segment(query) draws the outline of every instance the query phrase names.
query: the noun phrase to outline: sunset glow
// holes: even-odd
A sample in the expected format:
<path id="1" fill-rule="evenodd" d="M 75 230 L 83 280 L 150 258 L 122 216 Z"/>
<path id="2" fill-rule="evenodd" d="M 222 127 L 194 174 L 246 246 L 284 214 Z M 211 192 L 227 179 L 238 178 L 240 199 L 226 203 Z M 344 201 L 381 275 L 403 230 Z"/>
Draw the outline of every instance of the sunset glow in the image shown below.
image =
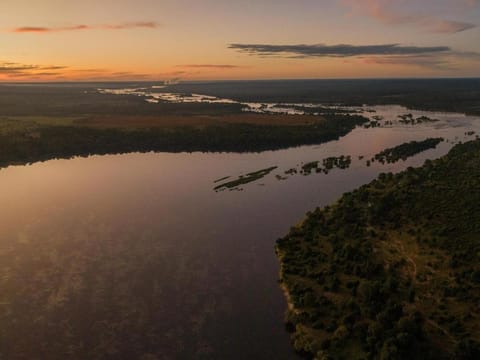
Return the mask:
<path id="1" fill-rule="evenodd" d="M 179 79 L 183 80 L 222 79 L 427 77 L 480 77 L 480 45 L 479 38 L 480 0 L 428 0 L 422 1 L 364 0 L 234 1 L 140 0 L 87 0 L 80 2 L 65 0 L 4 0 L 0 16 L 1 24 L 0 80 L 5 82 L 28 81 L 64 81 L 153 80 Z"/>

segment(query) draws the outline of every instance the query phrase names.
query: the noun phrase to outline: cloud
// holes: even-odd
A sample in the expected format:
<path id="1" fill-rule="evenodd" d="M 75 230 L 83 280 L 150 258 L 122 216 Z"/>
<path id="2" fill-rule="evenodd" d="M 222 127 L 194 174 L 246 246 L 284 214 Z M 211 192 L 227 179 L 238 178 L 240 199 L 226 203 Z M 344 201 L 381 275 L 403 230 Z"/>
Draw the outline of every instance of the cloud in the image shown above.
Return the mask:
<path id="1" fill-rule="evenodd" d="M 291 59 L 327 58 L 342 59 L 347 62 L 350 59 L 363 62 L 364 64 L 397 65 L 413 66 L 437 70 L 451 70 L 456 68 L 455 64 L 462 62 L 468 62 L 474 64 L 480 63 L 480 53 L 474 52 L 463 52 L 454 50 L 446 46 L 423 47 L 417 46 L 402 46 L 398 44 L 368 45 L 350 45 L 346 44 L 336 45 L 325 45 L 321 44 L 309 45 L 282 45 L 260 44 L 232 44 L 228 47 L 251 56 L 265 57 L 269 58 L 273 57 Z"/>
<path id="2" fill-rule="evenodd" d="M 116 71 L 100 68 L 79 68 L 56 65 L 23 64 L 9 61 L 0 61 L 0 80 L 25 81 L 35 81 L 39 80 L 46 81 L 66 80 L 75 81 L 132 81 L 152 79 L 160 79 L 177 77 L 187 75 L 191 73 L 180 69 L 169 73 L 160 74 L 143 73 L 131 71 Z"/>
<path id="3" fill-rule="evenodd" d="M 31 26 L 20 27 L 12 30 L 13 32 L 20 33 L 46 33 L 51 32 L 66 31 L 85 30 L 90 29 L 90 27 L 86 25 L 78 25 L 74 26 L 57 28 L 39 27 Z"/>
<path id="4" fill-rule="evenodd" d="M 14 65 L 4 64 L 0 64 L 0 73 L 7 74 L 11 74 L 23 72 L 34 69 L 36 68 L 34 66 L 26 65 Z"/>
<path id="5" fill-rule="evenodd" d="M 405 14 L 393 11 L 388 7 L 388 1 L 382 0 L 341 0 L 342 3 L 348 7 L 355 13 L 359 13 L 363 15 L 368 15 L 376 19 L 381 22 L 388 24 L 402 24 L 414 22 L 419 18 L 414 15 Z"/>
<path id="6" fill-rule="evenodd" d="M 40 69 L 45 70 L 60 70 L 68 68 L 69 67 L 63 66 L 44 66 L 40 67 Z"/>
<path id="7" fill-rule="evenodd" d="M 55 75 L 57 74 L 56 70 L 60 70 L 67 69 L 67 67 L 61 66 L 44 66 L 38 65 L 22 64 L 11 62 L 0 62 L 0 74 L 11 76 L 18 76 L 41 75 L 51 75 L 55 70 Z"/>
<path id="8" fill-rule="evenodd" d="M 47 71 L 52 70 L 60 70 L 68 68 L 65 66 L 48 66 L 34 65 L 30 65 L 20 64 L 12 62 L 8 62 L 4 61 L 5 62 L 0 62 L 0 72 L 5 74 L 6 73 L 12 73 L 29 72 L 39 70 Z"/>
<path id="9" fill-rule="evenodd" d="M 182 68 L 201 69 L 234 69 L 243 67 L 238 65 L 224 64 L 189 64 L 185 65 L 177 65 L 176 67 Z"/>
<path id="10" fill-rule="evenodd" d="M 147 74 L 124 71 L 122 72 L 116 72 L 106 73 L 102 76 L 106 79 L 142 79 L 147 78 L 151 75 Z"/>
<path id="11" fill-rule="evenodd" d="M 439 70 L 453 70 L 458 68 L 458 62 L 468 62 L 476 64 L 480 63 L 480 53 L 470 52 L 451 51 L 451 52 L 446 53 L 439 56 L 434 54 L 429 54 L 402 56 L 395 56 L 397 55 L 390 56 L 362 57 L 364 63 L 370 64 L 393 65 L 408 65 Z"/>
<path id="12" fill-rule="evenodd" d="M 142 73 L 130 71 L 115 71 L 99 68 L 78 68 L 56 65 L 46 65 L 24 64 L 8 61 L 0 61 L 0 80 L 25 81 L 33 80 L 52 81 L 60 80 L 83 81 L 132 81 L 152 79 L 160 79 L 176 77 L 190 74 L 190 72 L 180 70 L 169 73 L 159 74 Z"/>
<path id="13" fill-rule="evenodd" d="M 112 25 L 102 25 L 96 28 L 108 29 L 112 30 L 140 28 L 154 29 L 159 27 L 159 24 L 155 22 L 131 22 L 133 23 L 128 23 Z"/>
<path id="14" fill-rule="evenodd" d="M 349 57 L 367 55 L 416 55 L 421 54 L 444 53 L 452 51 L 449 47 L 445 46 L 426 47 L 408 46 L 402 46 L 398 44 L 368 45 L 350 45 L 346 44 L 334 45 L 315 44 L 311 45 L 300 44 L 296 45 L 282 45 L 260 44 L 229 44 L 229 48 L 251 55 L 264 56 L 272 56 L 294 58 L 319 57 Z"/>
<path id="15" fill-rule="evenodd" d="M 42 33 L 65 32 L 71 31 L 94 30 L 119 30 L 140 28 L 153 29 L 160 27 L 159 23 L 153 22 L 127 22 L 129 23 L 114 24 L 92 25 L 85 25 L 83 24 L 64 27 L 47 27 L 29 26 L 19 27 L 11 30 L 11 32 L 18 33 L 37 33 L 42 34 Z"/>
<path id="16" fill-rule="evenodd" d="M 402 65 L 413 66 L 431 69 L 442 70 L 450 70 L 454 68 L 451 61 L 448 57 L 438 57 L 426 55 L 395 56 L 375 57 L 371 57 L 363 58 L 363 62 L 367 64 L 390 65 Z"/>
<path id="17" fill-rule="evenodd" d="M 61 75 L 64 73 L 58 72 L 52 72 L 47 71 L 43 72 L 38 72 L 34 74 L 37 76 L 50 76 L 57 75 Z"/>
<path id="18" fill-rule="evenodd" d="M 453 21 L 442 20 L 438 20 L 438 21 L 433 22 L 428 25 L 433 32 L 442 33 L 456 33 L 468 30 L 476 27 L 476 25 L 469 23 Z"/>
<path id="19" fill-rule="evenodd" d="M 28 32 L 39 33 L 48 32 L 52 31 L 51 29 L 43 27 L 33 27 L 27 26 L 29 27 L 23 27 L 17 28 L 12 30 L 12 32 L 21 33 L 30 33 Z"/>
<path id="20" fill-rule="evenodd" d="M 391 5 L 398 3 L 390 0 L 340 0 L 343 4 L 351 9 L 353 13 L 358 14 L 366 15 L 371 17 L 382 23 L 389 25 L 405 25 L 410 24 L 424 29 L 427 31 L 437 33 L 449 33 L 451 34 L 461 32 L 475 28 L 478 25 L 469 22 L 465 22 L 446 19 L 436 16 L 410 12 L 406 11 L 400 11 Z M 466 4 L 473 6 L 480 3 L 478 0 L 466 0 Z M 457 1 L 454 5 L 458 6 Z"/>

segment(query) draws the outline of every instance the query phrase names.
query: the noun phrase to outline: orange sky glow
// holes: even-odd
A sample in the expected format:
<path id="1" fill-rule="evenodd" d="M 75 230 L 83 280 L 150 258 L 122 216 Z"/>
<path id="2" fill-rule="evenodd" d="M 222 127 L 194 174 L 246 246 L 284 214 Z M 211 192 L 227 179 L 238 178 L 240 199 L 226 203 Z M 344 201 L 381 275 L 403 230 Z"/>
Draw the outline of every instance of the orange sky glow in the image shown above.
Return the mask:
<path id="1" fill-rule="evenodd" d="M 410 0 L 259 0 L 255 1 L 185 0 L 85 0 L 81 2 L 70 0 L 3 0 L 0 16 L 0 81 L 8 82 L 27 81 L 159 81 L 172 79 L 189 80 L 320 78 L 458 77 L 480 77 L 480 0 L 425 0 L 421 2 Z"/>

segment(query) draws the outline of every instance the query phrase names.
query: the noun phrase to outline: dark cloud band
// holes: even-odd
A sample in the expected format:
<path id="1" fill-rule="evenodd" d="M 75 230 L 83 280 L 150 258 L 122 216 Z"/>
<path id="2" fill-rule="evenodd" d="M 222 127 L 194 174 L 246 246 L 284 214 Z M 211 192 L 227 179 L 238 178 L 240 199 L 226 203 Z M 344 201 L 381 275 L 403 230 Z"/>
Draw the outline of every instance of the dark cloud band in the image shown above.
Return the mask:
<path id="1" fill-rule="evenodd" d="M 327 45 L 319 44 L 307 45 L 303 44 L 295 45 L 248 44 L 230 44 L 229 48 L 252 55 L 263 56 L 298 57 L 342 57 L 386 55 L 416 55 L 427 54 L 446 53 L 451 52 L 450 48 L 446 46 L 425 47 L 409 46 L 402 46 L 398 44 L 366 45 L 349 45 L 345 44 L 335 45 Z"/>
<path id="2" fill-rule="evenodd" d="M 201 69 L 234 69 L 242 67 L 238 65 L 224 64 L 188 64 L 186 65 L 177 65 L 176 67 L 182 68 Z"/>
<path id="3" fill-rule="evenodd" d="M 62 32 L 71 31 L 94 30 L 120 30 L 140 28 L 153 29 L 157 28 L 161 25 L 155 22 L 131 22 L 129 23 L 114 24 L 94 25 L 77 25 L 65 27 L 45 27 L 29 26 L 19 27 L 11 30 L 16 33 L 43 33 Z"/>
<path id="4" fill-rule="evenodd" d="M 45 66 L 24 64 L 20 64 L 12 62 L 0 62 L 0 74 L 17 75 L 17 76 L 22 75 L 28 75 L 33 73 L 38 74 L 39 70 L 43 74 L 49 73 L 50 74 L 52 70 L 62 70 L 68 68 L 64 66 Z"/>

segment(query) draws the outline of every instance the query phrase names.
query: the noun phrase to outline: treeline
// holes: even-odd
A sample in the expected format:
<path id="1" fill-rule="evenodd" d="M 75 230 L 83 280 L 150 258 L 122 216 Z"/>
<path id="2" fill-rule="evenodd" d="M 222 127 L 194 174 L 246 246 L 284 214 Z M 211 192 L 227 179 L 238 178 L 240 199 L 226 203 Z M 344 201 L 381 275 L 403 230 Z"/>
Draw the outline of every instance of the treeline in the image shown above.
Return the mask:
<path id="1" fill-rule="evenodd" d="M 398 118 L 400 118 L 399 122 L 403 124 L 410 125 L 416 125 L 421 124 L 426 122 L 429 123 L 433 122 L 437 122 L 440 120 L 436 119 L 433 119 L 426 116 L 422 116 L 415 118 L 413 116 L 410 112 L 409 114 L 399 115 Z"/>
<path id="2" fill-rule="evenodd" d="M 231 124 L 208 126 L 203 128 L 187 127 L 180 127 L 168 129 L 155 128 L 130 130 L 112 129 L 101 129 L 76 126 L 38 126 L 37 128 L 0 135 L 0 166 L 28 163 L 56 158 L 69 158 L 75 156 L 87 156 L 93 154 L 105 154 L 158 151 L 167 152 L 192 152 L 196 151 L 213 152 L 252 152 L 277 149 L 310 144 L 316 144 L 337 139 L 345 135 L 357 126 L 362 124 L 368 119 L 357 115 L 330 115 L 313 124 L 292 126 L 280 125 Z"/>
<path id="3" fill-rule="evenodd" d="M 311 212 L 299 226 L 292 228 L 289 234 L 277 242 L 276 250 L 281 263 L 281 283 L 288 290 L 291 307 L 286 316 L 287 327 L 292 333 L 292 341 L 296 350 L 307 357 L 321 359 L 480 359 L 480 328 L 478 320 L 480 316 L 480 241 L 480 140 L 455 146 L 448 155 L 436 161 L 428 161 L 419 169 L 410 168 L 399 174 L 381 174 L 377 180 L 345 195 L 334 205 Z"/>

